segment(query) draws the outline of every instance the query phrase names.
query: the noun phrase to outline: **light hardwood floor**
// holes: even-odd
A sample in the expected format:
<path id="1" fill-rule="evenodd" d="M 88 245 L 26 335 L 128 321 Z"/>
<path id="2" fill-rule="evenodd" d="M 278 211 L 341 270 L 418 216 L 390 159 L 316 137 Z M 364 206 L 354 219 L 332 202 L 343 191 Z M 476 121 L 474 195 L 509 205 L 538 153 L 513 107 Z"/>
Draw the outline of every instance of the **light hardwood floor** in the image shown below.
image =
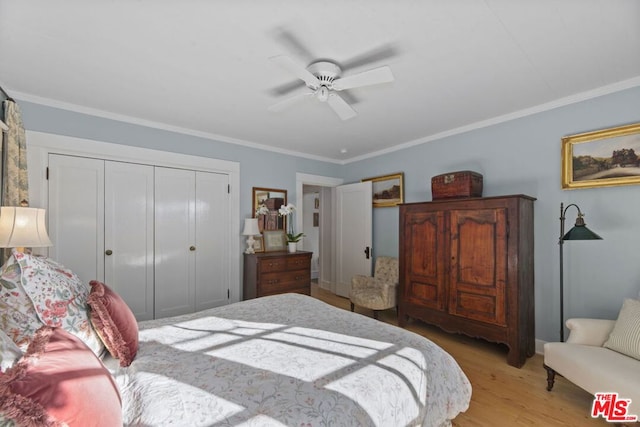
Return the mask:
<path id="1" fill-rule="evenodd" d="M 590 414 L 593 396 L 558 375 L 552 392 L 546 391 L 546 372 L 543 366 L 543 357 L 537 354 L 528 360 L 523 367 L 519 369 L 508 365 L 506 359 L 507 350 L 504 346 L 455 334 L 449 334 L 419 321 L 414 321 L 406 328 L 425 337 L 436 343 L 455 358 L 471 382 L 473 389 L 471 404 L 468 410 L 457 417 L 452 424 L 457 427 L 478 426 L 598 426 L 612 425 L 601 419 L 592 419 Z M 342 309 L 349 310 L 350 304 L 348 299 L 337 296 L 312 283 L 312 296 Z M 395 310 L 380 312 L 380 320 L 397 326 L 397 316 Z M 356 307 L 356 312 L 368 316 L 372 316 L 372 311 Z"/>

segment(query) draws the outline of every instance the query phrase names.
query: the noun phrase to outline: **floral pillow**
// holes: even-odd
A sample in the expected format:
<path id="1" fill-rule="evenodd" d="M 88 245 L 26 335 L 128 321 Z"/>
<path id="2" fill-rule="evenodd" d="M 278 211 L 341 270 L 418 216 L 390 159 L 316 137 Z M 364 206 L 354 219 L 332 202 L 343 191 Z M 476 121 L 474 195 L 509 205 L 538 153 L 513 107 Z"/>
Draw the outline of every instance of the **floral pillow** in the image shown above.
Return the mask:
<path id="1" fill-rule="evenodd" d="M 1 329 L 0 332 L 0 374 L 12 366 L 15 362 L 21 358 L 23 353 L 13 341 L 13 340 L 6 335 Z"/>
<path id="2" fill-rule="evenodd" d="M 95 353 L 100 356 L 104 351 L 104 346 L 91 325 L 89 318 L 89 308 L 87 302 L 89 290 L 74 273 L 52 260 L 45 257 L 31 255 L 14 251 L 13 255 L 21 268 L 21 283 L 26 293 L 31 300 L 38 316 L 45 325 L 56 327 L 60 327 L 77 336 Z"/>
<path id="3" fill-rule="evenodd" d="M 43 325 L 38 316 L 31 300 L 22 286 L 20 265 L 16 262 L 15 257 L 11 256 L 3 266 L 0 271 L 0 329 L 16 343 L 22 351 L 26 351 L 31 338 L 35 334 L 36 330 Z"/>

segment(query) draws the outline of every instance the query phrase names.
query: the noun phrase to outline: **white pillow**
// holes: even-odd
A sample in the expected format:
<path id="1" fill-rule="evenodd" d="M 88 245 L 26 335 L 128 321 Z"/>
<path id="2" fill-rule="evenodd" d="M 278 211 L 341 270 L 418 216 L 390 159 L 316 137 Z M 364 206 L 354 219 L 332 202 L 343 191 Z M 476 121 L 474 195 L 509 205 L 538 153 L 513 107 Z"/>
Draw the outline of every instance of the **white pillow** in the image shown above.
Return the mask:
<path id="1" fill-rule="evenodd" d="M 4 372 L 14 364 L 18 360 L 22 357 L 22 352 L 18 346 L 14 343 L 12 339 L 7 336 L 1 329 L 0 331 L 0 372 Z"/>
<path id="2" fill-rule="evenodd" d="M 636 359 L 640 360 L 640 300 L 630 299 L 625 299 L 613 329 L 608 339 L 604 344 L 605 347 Z"/>

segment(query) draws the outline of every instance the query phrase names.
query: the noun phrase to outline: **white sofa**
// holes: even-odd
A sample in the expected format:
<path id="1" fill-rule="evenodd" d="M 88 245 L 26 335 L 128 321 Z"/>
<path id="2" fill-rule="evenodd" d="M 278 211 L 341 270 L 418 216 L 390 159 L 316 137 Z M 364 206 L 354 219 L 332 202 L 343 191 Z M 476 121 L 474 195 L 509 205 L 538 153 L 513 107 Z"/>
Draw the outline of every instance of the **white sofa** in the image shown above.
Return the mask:
<path id="1" fill-rule="evenodd" d="M 629 413 L 640 416 L 640 361 L 602 346 L 615 326 L 616 320 L 576 318 L 567 320 L 566 325 L 570 330 L 570 334 L 566 342 L 552 342 L 544 344 L 544 364 L 548 374 L 547 381 L 547 390 L 552 391 L 556 372 L 578 386 L 592 394 L 599 392 L 617 392 L 620 398 L 633 399 L 629 408 Z"/>

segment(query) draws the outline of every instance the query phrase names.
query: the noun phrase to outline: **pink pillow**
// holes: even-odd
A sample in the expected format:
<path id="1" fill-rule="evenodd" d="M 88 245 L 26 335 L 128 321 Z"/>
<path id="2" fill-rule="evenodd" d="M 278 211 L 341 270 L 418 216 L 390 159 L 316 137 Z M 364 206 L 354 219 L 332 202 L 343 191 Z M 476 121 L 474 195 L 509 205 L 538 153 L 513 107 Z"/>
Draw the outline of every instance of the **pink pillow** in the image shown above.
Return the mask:
<path id="1" fill-rule="evenodd" d="M 92 425 L 109 426 L 122 425 L 122 409 L 118 389 L 109 372 L 93 352 L 77 337 L 63 329 L 43 326 L 36 333 L 24 357 L 12 367 L 0 376 L 0 418 L 11 419 L 19 426 L 50 426 L 67 425 L 71 427 Z"/>
<path id="2" fill-rule="evenodd" d="M 120 360 L 120 366 L 129 366 L 137 354 L 138 346 L 138 325 L 135 316 L 121 297 L 104 284 L 95 280 L 90 282 L 91 288 L 88 303 L 91 308 L 90 318 L 93 326 L 112 356 Z"/>

